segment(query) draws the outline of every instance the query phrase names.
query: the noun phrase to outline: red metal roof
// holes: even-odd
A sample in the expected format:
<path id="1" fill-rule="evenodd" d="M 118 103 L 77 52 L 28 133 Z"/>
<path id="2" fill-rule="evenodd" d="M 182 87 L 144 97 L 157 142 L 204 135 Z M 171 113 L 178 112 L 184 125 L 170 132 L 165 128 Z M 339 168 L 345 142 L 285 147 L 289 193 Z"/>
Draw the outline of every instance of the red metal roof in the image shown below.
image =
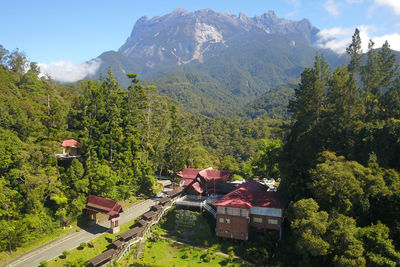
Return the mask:
<path id="1" fill-rule="evenodd" d="M 87 205 L 86 203 L 87 208 L 96 210 L 97 211 L 108 214 L 108 215 L 113 216 L 117 215 L 121 212 L 123 212 L 122 207 L 118 202 L 108 199 L 92 195 L 89 195 Z"/>
<path id="2" fill-rule="evenodd" d="M 216 206 L 222 206 L 240 208 L 250 209 L 252 207 L 260 207 L 279 208 L 283 209 L 284 207 L 283 201 L 280 198 L 275 192 L 268 192 L 268 187 L 256 181 L 252 180 L 242 184 L 242 185 L 213 204 Z"/>
<path id="3" fill-rule="evenodd" d="M 71 147 L 76 148 L 80 145 L 79 144 L 76 140 L 72 139 L 67 139 L 69 140 L 63 140 L 61 146 L 64 147 Z"/>
<path id="4" fill-rule="evenodd" d="M 184 170 L 177 173 L 177 177 L 178 176 L 184 179 L 189 179 L 193 180 L 202 169 L 189 168 L 185 168 Z"/>
<path id="5" fill-rule="evenodd" d="M 187 168 L 182 171 L 178 173 L 178 176 L 183 178 L 184 182 L 184 186 L 186 186 L 188 191 L 192 190 L 200 194 L 204 193 L 206 191 L 210 188 L 214 188 L 216 186 L 220 183 L 226 182 L 229 177 L 232 173 L 230 171 L 220 170 L 215 170 L 211 168 L 200 170 L 202 169 L 197 169 Z"/>
<path id="6" fill-rule="evenodd" d="M 224 182 L 228 179 L 231 174 L 231 172 L 229 171 L 223 170 L 205 169 L 201 171 L 198 174 L 204 178 L 209 181 L 220 181 Z"/>

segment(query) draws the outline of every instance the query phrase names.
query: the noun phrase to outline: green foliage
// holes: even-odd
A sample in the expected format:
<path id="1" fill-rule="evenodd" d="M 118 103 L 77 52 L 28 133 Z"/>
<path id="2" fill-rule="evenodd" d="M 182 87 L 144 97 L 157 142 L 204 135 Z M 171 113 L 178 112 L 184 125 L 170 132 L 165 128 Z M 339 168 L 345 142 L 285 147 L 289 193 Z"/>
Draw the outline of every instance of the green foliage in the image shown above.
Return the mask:
<path id="1" fill-rule="evenodd" d="M 305 256 L 310 256 L 314 257 L 326 255 L 330 246 L 323 238 L 323 236 L 327 230 L 328 222 L 328 213 L 322 211 L 318 211 L 319 207 L 317 203 L 312 199 L 302 199 L 292 205 L 289 211 L 289 219 L 291 222 L 291 228 L 298 237 L 298 240 L 296 246 L 297 250 Z"/>
<path id="2" fill-rule="evenodd" d="M 399 151 L 398 95 L 398 67 L 395 63 L 395 56 L 386 42 L 380 50 L 375 50 L 371 41 L 366 61 L 363 61 L 359 33 L 356 29 L 352 42 L 347 50 L 351 60 L 347 67 L 340 67 L 330 73 L 317 56 L 314 68 L 305 69 L 294 98 L 289 105 L 289 109 L 293 114 L 293 121 L 283 149 L 283 159 L 280 165 L 283 177 L 280 189 L 293 201 L 288 213 L 291 229 L 286 240 L 295 244 L 294 257 L 300 265 L 323 265 L 329 263 L 339 266 L 394 266 L 398 264 L 400 228 L 395 218 L 399 218 L 399 176 L 400 167 L 397 155 Z"/>
<path id="3" fill-rule="evenodd" d="M 261 139 L 258 151 L 252 163 L 253 165 L 253 172 L 261 177 L 270 178 L 280 178 L 280 173 L 278 167 L 278 165 L 281 160 L 283 149 L 283 142 L 279 139 L 273 140 Z"/>
<path id="4" fill-rule="evenodd" d="M 78 248 L 79 249 L 83 250 L 86 246 L 87 247 L 88 244 L 84 242 L 80 244 Z"/>

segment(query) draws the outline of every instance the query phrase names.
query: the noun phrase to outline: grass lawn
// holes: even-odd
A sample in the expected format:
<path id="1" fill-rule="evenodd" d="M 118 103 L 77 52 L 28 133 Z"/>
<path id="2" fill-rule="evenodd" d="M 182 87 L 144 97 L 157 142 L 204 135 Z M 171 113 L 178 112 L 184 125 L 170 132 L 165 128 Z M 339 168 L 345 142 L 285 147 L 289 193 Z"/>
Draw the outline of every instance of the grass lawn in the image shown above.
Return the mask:
<path id="1" fill-rule="evenodd" d="M 206 260 L 207 251 L 202 250 L 188 246 L 170 242 L 169 240 L 162 239 L 156 242 L 147 242 L 144 250 L 143 259 L 141 259 L 145 262 L 168 266 L 214 266 L 223 266 L 227 265 L 229 258 L 216 254 L 212 252 L 208 253 L 210 257 Z M 239 262 L 234 261 L 232 266 L 242 266 Z"/>
<path id="2" fill-rule="evenodd" d="M 109 249 L 112 242 L 118 239 L 118 235 L 128 230 L 133 225 L 134 225 L 137 220 L 136 220 L 126 223 L 120 226 L 120 233 L 116 234 L 106 233 L 88 242 L 94 246 L 92 247 L 87 246 L 83 249 L 77 248 L 70 251 L 66 257 L 60 256 L 50 261 L 49 262 L 49 266 L 67 266 L 67 263 L 76 263 L 74 264 L 82 263 L 96 256 Z"/>
<path id="3" fill-rule="evenodd" d="M 83 249 L 79 248 L 74 249 L 70 251 L 66 257 L 62 255 L 48 262 L 48 266 L 56 267 L 59 266 L 69 266 L 75 264 L 79 266 L 88 260 L 98 255 L 107 250 L 111 243 L 116 240 L 116 236 L 110 233 L 106 233 L 95 239 L 89 242 L 94 247 L 87 246 Z"/>

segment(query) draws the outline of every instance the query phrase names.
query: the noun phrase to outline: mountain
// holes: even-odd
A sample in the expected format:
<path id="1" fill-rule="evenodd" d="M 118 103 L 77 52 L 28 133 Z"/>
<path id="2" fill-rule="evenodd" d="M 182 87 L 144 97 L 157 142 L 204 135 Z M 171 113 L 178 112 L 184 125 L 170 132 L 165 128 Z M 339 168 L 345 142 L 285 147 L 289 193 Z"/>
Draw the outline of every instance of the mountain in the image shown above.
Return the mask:
<path id="1" fill-rule="evenodd" d="M 312 26 L 310 22 L 305 19 L 301 21 L 291 21 L 277 18 L 273 11 L 251 18 L 242 13 L 238 16 L 230 14 L 224 14 L 215 12 L 209 9 L 205 9 L 194 12 L 188 12 L 183 9 L 178 9 L 167 15 L 150 19 L 143 17 L 138 20 L 135 25 L 130 36 L 122 47 L 118 51 L 126 56 L 143 59 L 147 67 L 153 67 L 160 64 L 186 64 L 195 61 L 202 63 L 207 59 L 221 54 L 221 52 L 238 45 L 242 43 L 244 39 L 251 37 L 252 34 L 275 35 L 298 34 L 310 43 L 310 41 L 315 39 L 319 30 Z"/>
<path id="2" fill-rule="evenodd" d="M 320 50 L 312 44 L 317 40 L 318 30 L 306 19 L 295 21 L 278 18 L 273 11 L 250 18 L 241 12 L 238 16 L 230 13 L 218 13 L 206 8 L 192 13 L 180 8 L 171 13 L 160 17 L 150 18 L 142 17 L 135 24 L 131 34 L 118 51 L 108 51 L 99 56 L 102 62 L 99 72 L 89 78 L 98 78 L 100 74 L 105 75 L 110 65 L 116 77 L 124 88 L 129 85 L 126 73 L 138 73 L 140 78 L 145 80 L 145 84 L 152 83 L 157 85 L 161 93 L 181 101 L 186 110 L 199 112 L 206 115 L 214 116 L 233 113 L 244 105 L 281 84 L 285 84 L 298 78 L 304 68 L 312 65 L 316 51 L 320 51 L 332 66 L 336 66 L 344 62 L 345 58 L 336 54 L 330 50 Z"/>

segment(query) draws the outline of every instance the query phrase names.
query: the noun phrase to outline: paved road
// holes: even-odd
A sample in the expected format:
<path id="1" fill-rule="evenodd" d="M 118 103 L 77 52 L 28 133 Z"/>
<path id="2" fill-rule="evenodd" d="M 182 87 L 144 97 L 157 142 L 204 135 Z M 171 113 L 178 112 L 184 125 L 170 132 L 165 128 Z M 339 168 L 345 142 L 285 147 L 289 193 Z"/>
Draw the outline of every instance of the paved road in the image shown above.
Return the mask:
<path id="1" fill-rule="evenodd" d="M 46 245 L 29 252 L 22 257 L 8 263 L 4 266 L 15 267 L 38 267 L 41 261 L 48 261 L 62 254 L 63 251 L 68 251 L 77 247 L 83 242 L 87 242 L 107 232 L 110 222 L 105 220 L 86 229 L 75 232 L 56 242 L 51 242 Z M 128 222 L 140 216 L 149 210 L 151 206 L 155 204 L 155 199 L 149 199 L 134 205 L 126 210 L 121 214 L 120 225 Z"/>

